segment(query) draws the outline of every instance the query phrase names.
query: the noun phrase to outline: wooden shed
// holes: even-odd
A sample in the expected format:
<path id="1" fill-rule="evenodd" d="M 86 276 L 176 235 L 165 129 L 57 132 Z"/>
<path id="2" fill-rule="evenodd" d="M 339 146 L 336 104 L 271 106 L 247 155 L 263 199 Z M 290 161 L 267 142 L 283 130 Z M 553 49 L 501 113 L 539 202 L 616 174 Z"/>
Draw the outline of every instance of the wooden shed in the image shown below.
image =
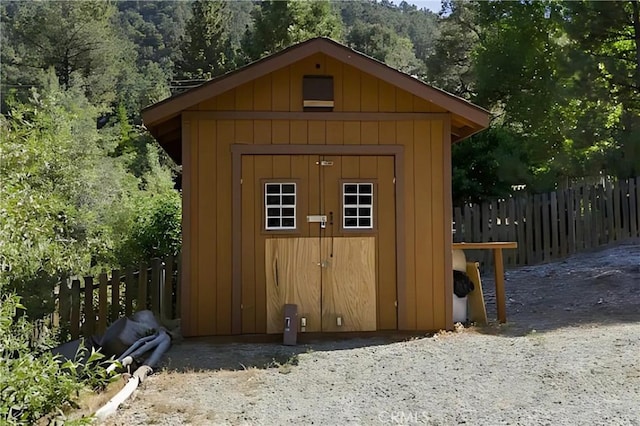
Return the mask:
<path id="1" fill-rule="evenodd" d="M 316 38 L 291 47 L 149 107 L 142 112 L 145 125 L 171 157 L 182 166 L 183 209 L 182 288 L 182 329 L 184 336 L 196 336 L 283 333 L 282 311 L 284 303 L 296 303 L 302 332 L 321 332 L 403 330 L 430 331 L 452 327 L 452 267 L 451 144 L 489 126 L 489 113 L 473 104 L 433 87 L 329 39 Z"/>

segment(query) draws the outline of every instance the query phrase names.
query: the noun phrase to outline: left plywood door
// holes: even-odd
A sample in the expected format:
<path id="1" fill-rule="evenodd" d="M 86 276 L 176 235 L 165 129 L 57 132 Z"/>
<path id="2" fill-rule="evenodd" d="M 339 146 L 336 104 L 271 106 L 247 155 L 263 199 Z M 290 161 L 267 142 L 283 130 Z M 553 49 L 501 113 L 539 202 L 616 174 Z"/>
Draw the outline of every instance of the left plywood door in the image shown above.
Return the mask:
<path id="1" fill-rule="evenodd" d="M 319 213 L 319 179 L 317 163 L 319 157 L 306 155 L 248 155 L 242 157 L 242 236 L 242 330 L 243 334 L 258 333 L 281 333 L 283 329 L 283 308 L 285 304 L 292 303 L 298 305 L 298 316 L 307 318 L 306 332 L 321 331 L 321 304 L 320 237 L 317 225 L 312 227 L 306 220 L 307 216 Z M 266 184 L 295 184 L 295 229 L 268 229 L 267 214 L 265 204 Z"/>

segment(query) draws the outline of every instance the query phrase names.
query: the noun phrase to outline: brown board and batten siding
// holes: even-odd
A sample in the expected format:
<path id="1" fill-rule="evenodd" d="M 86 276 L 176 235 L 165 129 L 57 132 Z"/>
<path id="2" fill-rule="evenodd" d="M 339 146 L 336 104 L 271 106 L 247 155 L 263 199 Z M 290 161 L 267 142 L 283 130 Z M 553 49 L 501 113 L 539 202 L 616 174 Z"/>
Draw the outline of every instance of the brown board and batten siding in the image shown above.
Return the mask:
<path id="1" fill-rule="evenodd" d="M 143 117 L 152 134 L 175 160 L 183 165 L 182 332 L 186 336 L 268 333 L 278 328 L 279 304 L 295 292 L 310 323 L 308 331 L 338 331 L 337 316 L 346 320 L 341 330 L 434 330 L 452 327 L 451 224 L 451 144 L 487 127 L 489 114 L 480 108 L 431 87 L 328 39 L 313 39 L 145 109 Z M 318 223 L 306 223 L 307 215 L 326 214 L 325 209 L 341 211 L 341 184 L 360 181 L 370 181 L 374 189 L 374 229 L 355 232 L 340 227 L 320 228 Z M 270 180 L 298 182 L 299 192 L 296 230 L 291 233 L 264 231 L 264 184 Z M 311 112 L 303 106 L 303 77 L 313 75 L 333 78 L 333 106 Z M 294 283 L 296 274 L 313 276 L 309 258 L 334 252 L 342 257 L 303 287 Z M 363 271 L 349 266 L 348 258 L 357 259 Z M 306 265 L 295 270 L 289 266 L 302 262 Z M 318 167 L 326 160 L 332 167 Z M 335 274 L 343 280 L 336 287 Z M 314 280 L 327 283 L 317 288 Z"/>
<path id="2" fill-rule="evenodd" d="M 316 54 L 306 59 L 212 98 L 183 113 L 183 126 L 190 129 L 187 153 L 184 158 L 190 165 L 190 175 L 185 177 L 190 222 L 184 227 L 185 245 L 189 245 L 191 262 L 188 266 L 194 286 L 190 289 L 185 327 L 189 335 L 231 334 L 232 193 L 231 144 L 398 144 L 404 147 L 405 217 L 405 300 L 398 303 L 407 307 L 398 323 L 400 329 L 433 330 L 446 327 L 445 283 L 451 278 L 445 271 L 445 247 L 450 236 L 450 215 L 442 207 L 449 204 L 449 170 L 443 159 L 445 144 L 444 130 L 448 127 L 448 114 L 438 115 L 436 120 L 422 119 L 416 114 L 415 119 L 395 121 L 391 115 L 378 122 L 375 116 L 351 116 L 348 121 L 269 118 L 269 114 L 262 119 L 233 119 L 235 111 L 302 111 L 302 76 L 307 75 L 330 75 L 334 77 L 335 112 L 439 113 L 445 110 L 326 55 Z M 243 264 L 242 329 L 243 333 L 264 333 L 266 329 L 266 290 L 262 274 L 252 270 L 255 266 Z M 253 167 L 253 173 L 266 176 L 292 167 L 284 156 L 273 156 L 269 165 L 264 160 L 247 158 L 242 169 Z M 366 156 L 345 157 L 345 168 L 370 167 Z M 243 234 L 244 245 L 255 244 L 250 240 L 260 232 L 256 228 L 253 236 Z M 245 284 L 252 280 L 245 275 L 254 273 L 255 288 Z"/>

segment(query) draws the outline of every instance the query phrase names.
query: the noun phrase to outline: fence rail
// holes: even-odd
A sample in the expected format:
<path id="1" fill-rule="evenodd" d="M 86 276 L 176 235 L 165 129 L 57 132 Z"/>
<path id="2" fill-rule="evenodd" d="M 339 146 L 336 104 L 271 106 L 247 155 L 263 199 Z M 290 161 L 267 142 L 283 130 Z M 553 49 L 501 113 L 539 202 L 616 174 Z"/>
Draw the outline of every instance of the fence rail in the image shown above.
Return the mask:
<path id="1" fill-rule="evenodd" d="M 468 204 L 454 209 L 454 242 L 518 241 L 518 250 L 504 250 L 506 266 L 530 265 L 564 258 L 574 253 L 627 239 L 640 237 L 640 177 L 624 180 L 605 180 L 599 185 L 579 185 L 545 194 L 517 196 L 478 204 Z M 491 268 L 492 259 L 489 254 L 478 251 L 471 256 Z"/>
<path id="2" fill-rule="evenodd" d="M 122 271 L 116 268 L 109 273 L 104 271 L 96 277 L 90 276 L 66 280 L 61 283 L 58 290 L 57 317 L 60 326 L 67 327 L 72 339 L 76 339 L 80 336 L 89 336 L 103 333 L 110 324 L 122 316 L 128 316 L 139 310 L 149 309 L 160 318 L 171 319 L 180 318 L 179 259 L 172 256 L 162 259 L 154 259 L 150 262 L 142 262 L 136 268 L 130 267 Z"/>

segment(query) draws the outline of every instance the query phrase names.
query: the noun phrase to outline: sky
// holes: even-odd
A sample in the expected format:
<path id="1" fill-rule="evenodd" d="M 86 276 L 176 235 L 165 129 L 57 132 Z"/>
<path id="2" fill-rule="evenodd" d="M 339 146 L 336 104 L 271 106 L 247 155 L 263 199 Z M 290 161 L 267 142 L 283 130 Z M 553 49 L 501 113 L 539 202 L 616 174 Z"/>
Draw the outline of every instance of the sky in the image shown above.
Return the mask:
<path id="1" fill-rule="evenodd" d="M 426 8 L 435 13 L 439 12 L 441 8 L 441 0 L 407 0 L 408 3 L 416 5 L 419 9 Z M 402 0 L 398 0 L 393 2 L 398 5 Z"/>

